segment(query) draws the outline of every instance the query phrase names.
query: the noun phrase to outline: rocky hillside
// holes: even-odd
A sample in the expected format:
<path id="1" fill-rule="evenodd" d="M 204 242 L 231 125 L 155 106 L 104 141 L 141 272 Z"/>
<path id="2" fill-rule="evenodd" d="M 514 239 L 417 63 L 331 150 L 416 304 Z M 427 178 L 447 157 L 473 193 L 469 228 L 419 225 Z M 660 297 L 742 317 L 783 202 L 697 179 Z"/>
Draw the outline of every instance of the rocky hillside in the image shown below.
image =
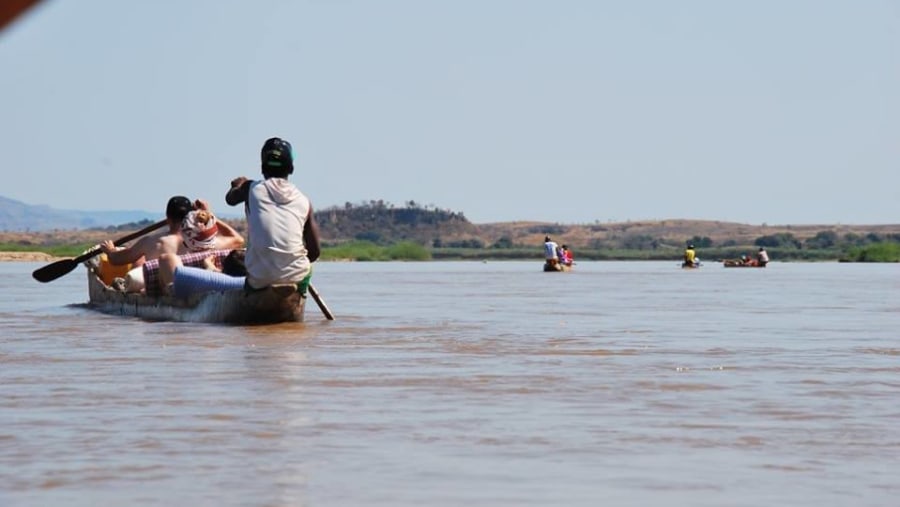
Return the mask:
<path id="1" fill-rule="evenodd" d="M 316 214 L 324 242 L 333 244 L 354 240 L 366 240 L 386 244 L 402 240 L 411 240 L 427 246 L 461 247 L 504 247 L 540 245 L 547 234 L 558 242 L 580 249 L 609 249 L 613 248 L 648 249 L 663 247 L 683 248 L 686 242 L 693 241 L 706 246 L 751 245 L 760 237 L 771 237 L 775 241 L 794 241 L 802 243 L 821 236 L 832 240 L 862 238 L 871 235 L 883 238 L 900 239 L 900 224 L 890 225 L 753 225 L 727 222 L 682 219 L 584 224 L 567 224 L 536 222 L 514 222 L 475 224 L 469 222 L 461 212 L 422 208 L 410 202 L 404 208 L 387 205 L 380 201 L 323 210 Z"/>
<path id="2" fill-rule="evenodd" d="M 332 243 L 354 240 L 365 240 L 377 243 L 390 243 L 407 240 L 430 245 L 436 240 L 451 238 L 455 240 L 478 238 L 480 234 L 479 227 L 469 222 L 461 212 L 433 208 L 421 207 L 410 201 L 405 206 L 399 207 L 380 201 L 371 201 L 367 203 L 355 205 L 348 203 L 341 207 L 328 208 L 316 212 L 316 218 L 324 241 Z"/>

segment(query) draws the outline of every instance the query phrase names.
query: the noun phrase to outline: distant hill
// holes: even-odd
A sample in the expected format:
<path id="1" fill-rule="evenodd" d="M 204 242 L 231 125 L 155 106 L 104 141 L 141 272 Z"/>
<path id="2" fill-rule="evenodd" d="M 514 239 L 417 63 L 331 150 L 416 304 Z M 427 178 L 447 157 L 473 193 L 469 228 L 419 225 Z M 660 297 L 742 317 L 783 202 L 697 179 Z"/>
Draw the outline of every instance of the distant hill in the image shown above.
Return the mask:
<path id="1" fill-rule="evenodd" d="M 38 232 L 43 231 L 99 228 L 127 223 L 138 222 L 145 219 L 158 220 L 159 214 L 145 211 L 132 210 L 114 211 L 83 211 L 58 209 L 43 205 L 32 205 L 0 196 L 0 231 L 29 231 Z"/>
<path id="2" fill-rule="evenodd" d="M 430 207 L 422 207 L 411 201 L 401 207 L 379 200 L 354 205 L 349 202 L 342 207 L 332 207 L 316 211 L 316 218 L 324 242 L 340 242 L 352 240 L 362 240 L 385 244 L 401 241 L 412 241 L 431 246 L 436 239 L 449 238 L 464 240 L 479 237 L 479 228 L 467 220 L 462 213 Z"/>
<path id="3" fill-rule="evenodd" d="M 8 198 L 0 196 L 0 232 L 41 232 L 67 230 L 82 230 L 101 229 L 146 221 L 154 222 L 163 218 L 162 210 L 156 212 L 136 210 L 92 211 L 58 209 L 43 205 L 32 205 Z M 230 220 L 243 218 L 243 209 L 239 207 L 231 208 L 224 207 L 216 212 L 217 216 Z"/>
<path id="4" fill-rule="evenodd" d="M 323 209 L 316 212 L 323 242 L 328 246 L 354 240 L 366 240 L 383 244 L 406 240 L 417 242 L 427 247 L 504 248 L 541 246 L 546 235 L 580 250 L 681 250 L 690 241 L 704 248 L 713 246 L 724 247 L 753 245 L 760 241 L 767 246 L 827 248 L 837 246 L 863 245 L 884 240 L 900 242 L 900 224 L 864 225 L 829 224 L 813 225 L 753 225 L 720 221 L 678 219 L 608 223 L 568 224 L 540 222 L 513 222 L 474 224 L 468 221 L 462 213 L 420 206 L 411 201 L 401 208 L 378 200 Z"/>

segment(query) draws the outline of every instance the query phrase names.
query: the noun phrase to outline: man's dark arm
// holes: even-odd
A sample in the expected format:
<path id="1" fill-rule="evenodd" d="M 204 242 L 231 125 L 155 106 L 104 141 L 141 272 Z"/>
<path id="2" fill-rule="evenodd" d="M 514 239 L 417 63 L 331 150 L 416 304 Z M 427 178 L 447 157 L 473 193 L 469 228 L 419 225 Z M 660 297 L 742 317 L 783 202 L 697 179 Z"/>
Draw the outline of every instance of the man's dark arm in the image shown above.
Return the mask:
<path id="1" fill-rule="evenodd" d="M 320 257 L 320 239 L 318 225 L 315 219 L 311 203 L 306 223 L 304 227 L 303 240 L 307 250 L 307 256 L 310 262 L 314 262 Z"/>
<path id="2" fill-rule="evenodd" d="M 228 205 L 233 206 L 247 201 L 249 197 L 249 190 L 253 180 L 247 180 L 243 176 L 232 181 L 232 186 L 226 194 L 225 200 Z"/>

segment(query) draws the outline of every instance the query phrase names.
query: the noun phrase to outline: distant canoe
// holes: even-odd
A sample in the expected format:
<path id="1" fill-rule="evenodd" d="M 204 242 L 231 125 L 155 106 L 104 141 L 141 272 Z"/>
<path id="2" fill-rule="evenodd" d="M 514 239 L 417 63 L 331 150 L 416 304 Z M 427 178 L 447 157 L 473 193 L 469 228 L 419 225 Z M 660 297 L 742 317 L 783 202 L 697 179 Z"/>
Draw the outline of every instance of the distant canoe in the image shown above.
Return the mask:
<path id="1" fill-rule="evenodd" d="M 197 294 L 188 298 L 178 298 L 170 296 L 151 296 L 141 293 L 126 293 L 108 286 L 89 268 L 88 273 L 89 307 L 104 313 L 142 318 L 146 320 L 210 323 L 245 324 L 262 324 L 303 321 L 306 297 L 298 292 L 295 285 L 275 285 L 261 290 L 249 292 L 242 290 L 216 291 Z"/>
<path id="2" fill-rule="evenodd" d="M 723 260 L 723 267 L 750 268 L 765 268 L 766 266 L 765 264 L 749 263 L 745 263 L 740 260 Z"/>
<path id="3" fill-rule="evenodd" d="M 543 266 L 543 272 L 567 272 L 572 270 L 572 266 L 570 265 L 559 264 L 559 263 L 552 264 L 546 261 Z"/>

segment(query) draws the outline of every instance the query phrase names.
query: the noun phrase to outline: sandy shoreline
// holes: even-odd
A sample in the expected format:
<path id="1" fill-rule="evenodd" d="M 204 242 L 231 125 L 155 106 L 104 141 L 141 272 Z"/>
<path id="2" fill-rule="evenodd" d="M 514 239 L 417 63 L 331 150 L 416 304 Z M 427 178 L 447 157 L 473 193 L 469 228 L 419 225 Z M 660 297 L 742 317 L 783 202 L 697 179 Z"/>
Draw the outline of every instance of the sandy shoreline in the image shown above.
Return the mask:
<path id="1" fill-rule="evenodd" d="M 55 257 L 49 254 L 42 252 L 0 252 L 0 261 L 38 262 L 52 262 L 61 259 L 60 257 Z"/>

